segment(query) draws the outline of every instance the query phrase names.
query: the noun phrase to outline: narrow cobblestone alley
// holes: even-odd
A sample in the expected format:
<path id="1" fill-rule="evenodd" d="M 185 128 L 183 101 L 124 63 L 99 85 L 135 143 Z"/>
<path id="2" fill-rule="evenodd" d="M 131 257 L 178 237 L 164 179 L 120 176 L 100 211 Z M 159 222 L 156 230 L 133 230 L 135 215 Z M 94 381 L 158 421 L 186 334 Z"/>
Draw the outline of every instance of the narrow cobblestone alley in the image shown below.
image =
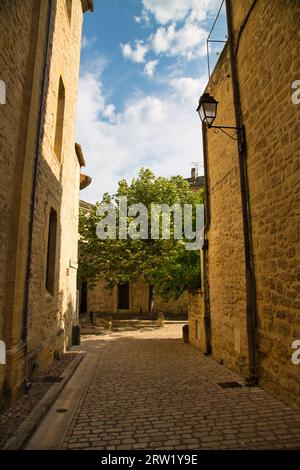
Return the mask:
<path id="1" fill-rule="evenodd" d="M 115 331 L 102 336 L 84 337 L 83 348 L 97 353 L 96 366 L 86 386 L 61 447 L 65 449 L 106 449 L 110 450 L 141 449 L 169 449 L 255 449 L 300 448 L 300 412 L 288 407 L 258 387 L 246 388 L 222 389 L 219 384 L 228 381 L 240 381 L 240 377 L 181 341 L 181 324 L 170 324 L 161 329 L 149 328 L 130 331 Z"/>

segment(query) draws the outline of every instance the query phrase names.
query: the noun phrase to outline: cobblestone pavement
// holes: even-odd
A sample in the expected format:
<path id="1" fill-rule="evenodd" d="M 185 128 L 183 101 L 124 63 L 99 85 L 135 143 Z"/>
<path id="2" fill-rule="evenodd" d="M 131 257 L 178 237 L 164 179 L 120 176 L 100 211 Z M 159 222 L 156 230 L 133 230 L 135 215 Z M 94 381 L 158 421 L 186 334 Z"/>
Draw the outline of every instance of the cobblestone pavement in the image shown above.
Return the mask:
<path id="1" fill-rule="evenodd" d="M 110 450 L 141 449 L 147 450 L 212 449 L 269 449 L 300 448 L 300 412 L 285 405 L 258 387 L 250 388 L 223 389 L 217 384 L 228 381 L 240 381 L 239 377 L 214 361 L 181 341 L 181 325 L 172 324 L 160 329 L 145 329 L 137 331 L 122 331 L 109 333 L 105 336 L 91 337 L 83 343 L 89 349 L 99 348 L 97 365 L 87 386 L 66 436 L 62 449 L 106 449 Z"/>

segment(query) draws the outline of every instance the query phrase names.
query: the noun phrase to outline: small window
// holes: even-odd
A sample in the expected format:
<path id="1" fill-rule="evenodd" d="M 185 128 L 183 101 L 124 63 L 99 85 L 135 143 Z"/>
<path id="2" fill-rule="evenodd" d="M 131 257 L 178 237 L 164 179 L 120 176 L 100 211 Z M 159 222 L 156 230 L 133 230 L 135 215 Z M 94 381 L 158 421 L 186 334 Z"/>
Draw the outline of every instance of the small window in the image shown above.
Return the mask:
<path id="1" fill-rule="evenodd" d="M 69 21 L 71 22 L 72 14 L 72 0 L 65 0 L 65 3 L 68 16 Z"/>
<path id="2" fill-rule="evenodd" d="M 129 309 L 129 283 L 127 282 L 128 283 L 120 284 L 118 287 L 118 309 L 122 309 L 127 310 Z"/>
<path id="3" fill-rule="evenodd" d="M 49 293 L 53 296 L 54 295 L 55 275 L 55 270 L 56 248 L 57 226 L 57 214 L 55 210 L 51 208 L 49 219 L 48 239 L 47 252 L 46 278 L 46 288 Z"/>
<path id="4" fill-rule="evenodd" d="M 56 156 L 60 161 L 62 156 L 63 134 L 64 123 L 65 103 L 65 88 L 62 79 L 60 78 L 59 84 L 57 104 L 57 112 L 56 119 L 55 134 L 54 149 Z"/>

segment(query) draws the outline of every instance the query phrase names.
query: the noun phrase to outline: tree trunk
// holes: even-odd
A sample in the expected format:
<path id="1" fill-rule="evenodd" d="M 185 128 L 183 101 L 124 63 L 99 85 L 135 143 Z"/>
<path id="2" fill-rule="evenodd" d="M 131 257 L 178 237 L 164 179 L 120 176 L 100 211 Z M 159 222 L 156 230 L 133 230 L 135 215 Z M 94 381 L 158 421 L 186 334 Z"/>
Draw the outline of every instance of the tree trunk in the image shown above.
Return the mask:
<path id="1" fill-rule="evenodd" d="M 154 311 L 154 287 L 151 285 L 149 285 L 149 312 L 152 314 Z"/>

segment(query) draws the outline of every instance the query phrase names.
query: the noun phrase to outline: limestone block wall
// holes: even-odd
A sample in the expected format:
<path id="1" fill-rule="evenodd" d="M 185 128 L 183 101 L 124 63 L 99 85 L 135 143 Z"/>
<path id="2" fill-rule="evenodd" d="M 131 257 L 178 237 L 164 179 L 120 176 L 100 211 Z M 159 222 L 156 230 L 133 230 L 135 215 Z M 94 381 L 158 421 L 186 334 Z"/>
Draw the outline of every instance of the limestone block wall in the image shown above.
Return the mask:
<path id="1" fill-rule="evenodd" d="M 208 173 L 210 189 L 211 223 L 208 236 L 209 240 L 208 263 L 208 278 L 210 289 L 211 330 L 213 356 L 218 360 L 222 360 L 227 366 L 236 370 L 240 373 L 246 374 L 248 365 L 247 354 L 246 321 L 246 291 L 242 215 L 240 189 L 238 159 L 236 147 L 236 142 L 219 131 L 211 129 L 208 133 Z M 208 90 L 219 102 L 217 119 L 215 125 L 235 126 L 229 55 L 229 51 L 226 46 L 208 85 Z"/>
<path id="2" fill-rule="evenodd" d="M 203 291 L 199 290 L 189 294 L 188 318 L 189 322 L 189 342 L 190 344 L 205 353 L 206 346 L 205 337 L 204 312 L 204 306 Z"/>
<path id="3" fill-rule="evenodd" d="M 40 117 L 40 100 L 46 52 L 50 2 L 37 0 L 2 0 L 0 6 L 0 37 L 1 41 L 0 60 L 1 66 L 0 79 L 6 83 L 7 103 L 0 106 L 0 141 L 1 147 L 0 198 L 2 222 L 0 228 L 0 339 L 5 341 L 7 349 L 7 366 L 0 365 L 0 406 L 8 400 L 15 397 L 32 374 L 43 369 L 70 344 L 71 329 L 75 312 L 78 229 L 79 184 L 79 165 L 75 152 L 75 128 L 82 20 L 83 15 L 81 0 L 72 0 L 72 18 L 68 17 L 65 0 L 57 0 L 50 33 L 51 42 L 47 80 L 47 95 L 44 101 L 44 111 Z M 57 213 L 55 276 L 54 294 L 50 296 L 45 287 L 49 216 L 52 207 Z M 34 168 L 37 155 L 37 140 L 40 118 L 44 124 L 41 145 L 31 262 L 31 277 L 28 291 L 26 283 L 30 226 L 30 210 L 32 201 Z M 65 106 L 62 151 L 62 159 L 58 159 L 54 152 L 58 89 L 60 77 L 65 85 Z M 26 335 L 26 296 L 28 292 L 29 297 L 28 330 Z M 28 359 L 28 377 L 25 372 L 26 354 Z"/>
<path id="4" fill-rule="evenodd" d="M 141 314 L 149 312 L 149 287 L 143 278 L 129 284 L 129 310 L 118 310 L 118 290 L 116 286 L 111 289 L 107 288 L 105 282 L 102 280 L 97 281 L 94 286 L 88 288 L 88 311 L 103 313 L 137 314 Z M 189 293 L 184 293 L 179 299 L 166 302 L 157 297 L 154 297 L 154 308 L 156 312 L 160 312 L 171 315 L 187 315 L 189 302 Z"/>
<path id="5" fill-rule="evenodd" d="M 188 312 L 189 298 L 189 294 L 186 290 L 178 299 L 174 300 L 172 299 L 168 301 L 167 302 L 158 297 L 155 297 L 155 309 L 158 311 L 165 312 L 169 314 L 180 315 L 186 315 L 187 317 Z"/>
<path id="6" fill-rule="evenodd" d="M 87 308 L 88 312 L 111 313 L 115 312 L 115 302 L 114 289 L 107 289 L 104 281 L 99 279 L 94 287 L 88 287 L 87 302 Z"/>
<path id="7" fill-rule="evenodd" d="M 6 104 L 0 106 L 0 162 L 1 166 L 0 177 L 0 210 L 1 214 L 0 239 L 0 339 L 5 341 L 7 350 L 7 366 L 0 365 L 0 402 L 4 401 L 17 392 L 24 381 L 25 374 L 24 347 L 23 341 L 25 278 L 29 229 L 29 218 L 32 187 L 32 178 L 36 144 L 39 103 L 44 60 L 48 2 L 40 2 L 36 0 L 3 0 L 0 4 L 0 64 L 1 62 L 0 79 L 4 81 L 6 86 Z"/>
<path id="8" fill-rule="evenodd" d="M 144 313 L 149 311 L 149 288 L 147 284 L 141 279 L 140 279 L 134 283 L 130 284 L 130 305 L 132 312 L 137 313 Z M 155 306 L 156 308 L 156 301 Z"/>
<path id="9" fill-rule="evenodd" d="M 299 230 L 300 130 L 299 125 L 300 107 L 292 103 L 292 82 L 300 77 L 299 39 L 300 3 L 295 0 L 286 1 L 280 0 L 269 1 L 260 0 L 256 2 L 232 0 L 232 5 L 235 41 L 238 45 L 237 60 L 243 120 L 245 126 L 248 152 L 247 160 L 257 296 L 256 343 L 259 381 L 262 386 L 293 404 L 299 403 L 300 367 L 292 364 L 292 341 L 300 338 L 300 325 Z M 209 242 L 208 257 L 208 278 L 209 282 L 213 356 L 241 374 L 247 374 L 246 297 L 243 234 L 238 159 L 236 143 L 217 130 L 209 129 L 208 134 L 208 175 L 210 187 L 211 213 L 211 226 L 207 234 Z M 218 116 L 215 125 L 235 125 L 229 53 L 225 47 L 206 89 L 219 101 Z M 247 15 L 252 4 L 253 8 L 246 22 Z"/>
<path id="10" fill-rule="evenodd" d="M 300 366 L 293 365 L 291 359 L 291 345 L 294 339 L 300 339 L 300 278 L 299 274 L 300 256 L 300 228 L 299 224 L 300 190 L 300 106 L 293 103 L 291 97 L 292 92 L 291 87 L 292 81 L 300 79 L 299 33 L 300 29 L 300 3 L 296 0 L 275 0 L 271 2 L 259 0 L 256 5 L 240 39 L 238 55 L 238 65 L 243 115 L 246 128 L 248 148 L 248 164 L 257 293 L 258 318 L 257 325 L 257 341 L 260 381 L 263 386 L 279 394 L 291 403 L 300 402 Z M 233 1 L 234 28 L 237 32 L 247 12 L 241 8 L 240 2 Z"/>
<path id="11" fill-rule="evenodd" d="M 70 344 L 72 325 L 75 319 L 78 230 L 79 195 L 79 165 L 75 151 L 75 128 L 81 40 L 81 33 L 83 16 L 81 0 L 73 0 L 71 20 L 69 19 L 65 0 L 58 0 L 54 25 L 48 92 L 46 102 L 46 112 L 38 187 L 37 208 L 34 228 L 33 251 L 34 262 L 30 292 L 29 352 L 33 368 L 38 366 L 39 370 L 43 369 Z M 49 219 L 51 207 L 57 212 L 57 228 L 54 295 L 46 291 L 45 284 Z M 56 122 L 60 79 L 65 87 L 65 103 L 63 129 L 62 154 L 59 159 L 54 149 Z"/>

